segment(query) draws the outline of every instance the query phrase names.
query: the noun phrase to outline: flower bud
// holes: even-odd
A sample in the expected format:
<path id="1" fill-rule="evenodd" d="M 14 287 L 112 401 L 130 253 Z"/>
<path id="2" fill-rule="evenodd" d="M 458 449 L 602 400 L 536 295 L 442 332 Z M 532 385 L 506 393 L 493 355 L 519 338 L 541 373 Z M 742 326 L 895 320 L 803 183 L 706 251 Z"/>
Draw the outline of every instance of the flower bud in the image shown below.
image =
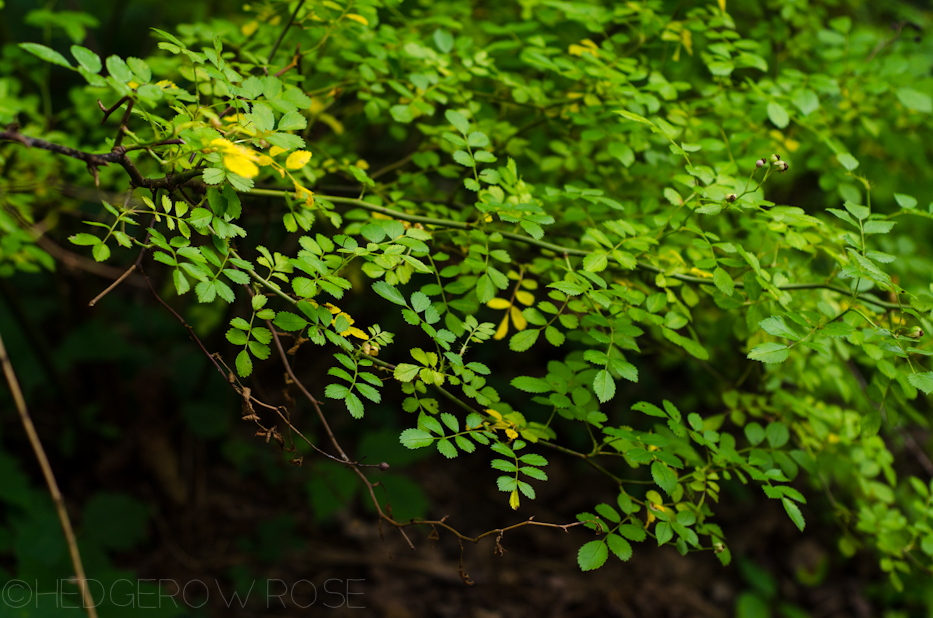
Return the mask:
<path id="1" fill-rule="evenodd" d="M 922 337 L 923 333 L 922 329 L 918 327 L 915 327 L 907 333 L 906 336 L 914 339 L 918 339 Z"/>
<path id="2" fill-rule="evenodd" d="M 759 168 L 763 167 L 765 164 L 766 163 L 764 159 L 760 159 L 756 161 L 756 167 Z"/>
<path id="3" fill-rule="evenodd" d="M 784 161 L 781 161 L 780 164 L 781 169 L 781 173 L 785 173 L 789 168 L 789 164 Z"/>
<path id="4" fill-rule="evenodd" d="M 733 193 L 726 196 L 726 200 L 730 202 L 735 202 L 737 198 L 737 195 Z"/>
<path id="5" fill-rule="evenodd" d="M 776 154 L 772 154 L 770 157 L 770 161 L 772 164 L 776 163 L 780 160 L 780 156 Z"/>

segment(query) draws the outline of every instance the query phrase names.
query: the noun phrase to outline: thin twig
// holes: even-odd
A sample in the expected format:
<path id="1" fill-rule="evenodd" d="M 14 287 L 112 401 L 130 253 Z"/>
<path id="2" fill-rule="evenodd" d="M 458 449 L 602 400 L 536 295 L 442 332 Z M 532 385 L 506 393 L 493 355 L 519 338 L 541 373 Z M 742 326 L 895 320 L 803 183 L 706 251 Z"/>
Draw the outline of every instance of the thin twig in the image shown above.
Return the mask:
<path id="1" fill-rule="evenodd" d="M 46 481 L 58 515 L 70 553 L 72 564 L 75 570 L 75 578 L 81 591 L 84 606 L 90 618 L 97 618 L 96 606 L 89 588 L 77 544 L 64 501 L 50 464 L 27 409 L 25 400 L 1 336 L 0 337 L 0 359 L 23 426 Z"/>
<path id="2" fill-rule="evenodd" d="M 91 307 L 95 306 L 98 302 L 119 285 L 136 270 L 136 264 L 134 264 L 129 268 L 123 274 L 104 290 L 89 302 L 88 306 Z"/>
<path id="3" fill-rule="evenodd" d="M 289 20 L 281 32 L 268 57 L 267 64 L 271 64 L 272 61 L 280 45 L 295 19 L 298 13 L 305 4 L 305 0 L 302 0 L 296 7 Z"/>

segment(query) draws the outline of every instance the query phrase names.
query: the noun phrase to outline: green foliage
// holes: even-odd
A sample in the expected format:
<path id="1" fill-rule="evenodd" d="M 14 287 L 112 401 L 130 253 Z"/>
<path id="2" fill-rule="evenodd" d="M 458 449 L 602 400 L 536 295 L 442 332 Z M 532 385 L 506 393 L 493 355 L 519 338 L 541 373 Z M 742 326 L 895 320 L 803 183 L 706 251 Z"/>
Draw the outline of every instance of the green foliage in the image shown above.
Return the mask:
<path id="1" fill-rule="evenodd" d="M 845 555 L 870 546 L 897 590 L 911 571 L 933 569 L 931 486 L 896 463 L 903 433 L 929 427 L 933 301 L 929 188 L 918 182 L 929 163 L 933 84 L 924 76 L 933 62 L 929 45 L 892 40 L 875 22 L 837 14 L 879 15 L 865 3 L 750 3 L 700 2 L 673 13 L 662 3 L 501 3 L 480 14 L 460 0 L 430 3 L 430 11 L 389 0 L 315 4 L 300 8 L 280 47 L 276 1 L 266 0 L 220 23 L 217 37 L 203 27 L 154 32 L 160 51 L 148 58 L 105 58 L 77 44 L 69 57 L 45 45 L 23 42 L 20 49 L 85 79 L 74 100 L 132 103 L 125 135 L 133 164 L 148 178 L 178 179 L 153 188 L 135 179 L 133 197 L 105 208 L 70 240 L 100 262 L 146 250 L 160 263 L 178 296 L 231 307 L 225 362 L 245 379 L 276 351 L 275 328 L 333 358 L 326 382 L 312 387 L 368 424 L 367 409 L 390 397 L 403 401 L 399 444 L 409 449 L 435 448 L 446 460 L 469 454 L 487 458 L 513 510 L 547 480 L 544 448 L 595 462 L 619 508 L 602 502 L 576 518 L 599 537 L 583 539 L 576 561 L 584 571 L 633 556 L 639 543 L 671 544 L 681 553 L 712 549 L 725 565 L 732 558 L 713 509 L 730 505 L 723 483 L 751 484 L 780 504 L 797 529 L 819 515 L 804 496 L 831 490 Z M 3 270 L 52 267 L 24 234 L 35 203 L 22 199 L 17 220 L 4 214 Z M 307 487 L 314 512 L 328 514 L 351 495 L 325 478 L 349 475 L 326 463 Z M 17 173 L 40 178 L 40 166 L 67 168 L 65 157 L 9 144 L 1 152 Z M 343 308 L 358 297 L 379 308 L 381 324 L 361 325 Z M 766 615 L 768 594 L 748 593 L 737 601 L 738 616 Z M 96 153 L 116 145 L 112 138 L 96 132 L 68 143 Z M 270 211 L 284 238 L 279 247 L 263 247 L 261 223 Z M 402 476 L 385 484 L 409 495 L 411 517 L 426 509 Z M 39 117 L 23 105 L 22 134 L 43 138 Z M 125 189 L 126 179 L 108 172 L 109 189 Z"/>

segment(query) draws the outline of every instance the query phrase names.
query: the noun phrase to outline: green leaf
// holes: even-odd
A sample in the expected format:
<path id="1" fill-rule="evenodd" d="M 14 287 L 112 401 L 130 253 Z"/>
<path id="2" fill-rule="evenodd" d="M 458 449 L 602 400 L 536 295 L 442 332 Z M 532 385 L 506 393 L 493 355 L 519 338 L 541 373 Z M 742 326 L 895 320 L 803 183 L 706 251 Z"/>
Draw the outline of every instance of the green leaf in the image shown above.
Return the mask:
<path id="1" fill-rule="evenodd" d="M 768 116 L 772 123 L 776 125 L 778 128 L 782 129 L 786 128 L 789 122 L 789 116 L 785 108 L 781 104 L 774 102 L 769 102 L 767 108 Z"/>
<path id="2" fill-rule="evenodd" d="M 660 461 L 656 461 L 651 464 L 651 473 L 654 480 L 668 495 L 672 495 L 677 486 L 677 477 L 674 471 L 666 464 Z"/>
<path id="3" fill-rule="evenodd" d="M 580 548 L 577 559 L 579 565 L 582 571 L 589 571 L 597 569 L 604 565 L 608 557 L 608 547 L 602 540 L 595 540 L 587 543 Z"/>
<path id="4" fill-rule="evenodd" d="M 433 32 L 433 39 L 438 49 L 444 53 L 448 53 L 453 49 L 454 39 L 452 35 L 445 30 L 438 29 Z"/>
<path id="5" fill-rule="evenodd" d="M 796 341 L 801 337 L 790 327 L 786 323 L 783 317 L 777 316 L 773 316 L 759 322 L 760 327 L 770 335 L 788 338 Z"/>
<path id="6" fill-rule="evenodd" d="M 461 133 L 465 136 L 469 133 L 469 121 L 459 112 L 452 110 L 446 110 L 445 115 L 446 119 Z"/>
<path id="7" fill-rule="evenodd" d="M 786 511 L 791 519 L 801 532 L 805 529 L 805 520 L 798 506 L 791 500 L 787 498 L 782 498 L 782 502 Z"/>
<path id="8" fill-rule="evenodd" d="M 416 378 L 421 369 L 418 365 L 402 363 L 397 365 L 393 374 L 396 379 L 402 382 L 409 382 Z"/>
<path id="9" fill-rule="evenodd" d="M 375 292 L 387 300 L 395 304 L 402 306 L 407 306 L 404 296 L 394 287 L 384 281 L 378 281 L 371 286 Z"/>
<path id="10" fill-rule="evenodd" d="M 74 244 L 80 246 L 90 246 L 97 245 L 103 241 L 98 237 L 88 233 L 80 233 L 69 237 L 69 241 Z"/>
<path id="11" fill-rule="evenodd" d="M 472 148 L 484 148 L 489 146 L 490 142 L 489 138 L 484 133 L 480 132 L 471 132 L 467 138 L 467 144 Z"/>
<path id="12" fill-rule="evenodd" d="M 511 382 L 511 385 L 516 388 L 525 392 L 534 393 L 544 393 L 553 390 L 551 386 L 542 379 L 524 376 L 514 378 Z"/>
<path id="13" fill-rule="evenodd" d="M 907 209 L 912 209 L 916 208 L 917 204 L 917 199 L 909 195 L 896 193 L 894 195 L 896 201 L 902 208 Z"/>
<path id="14" fill-rule="evenodd" d="M 607 504 L 602 503 L 597 505 L 595 508 L 596 511 L 602 518 L 615 523 L 621 522 L 621 518 L 616 510 Z"/>
<path id="15" fill-rule="evenodd" d="M 927 94 L 908 87 L 902 87 L 896 91 L 897 98 L 903 105 L 909 109 L 925 113 L 929 113 L 933 112 L 933 99 Z"/>
<path id="16" fill-rule="evenodd" d="M 616 384 L 609 371 L 604 369 L 599 371 L 596 375 L 593 381 L 593 386 L 594 392 L 601 403 L 604 403 L 612 399 L 616 391 Z"/>
<path id="17" fill-rule="evenodd" d="M 632 524 L 623 524 L 617 529 L 617 533 L 626 538 L 633 541 L 640 542 L 645 540 L 647 535 L 645 529 L 640 526 Z"/>
<path id="18" fill-rule="evenodd" d="M 608 258 L 606 253 L 593 253 L 584 257 L 583 264 L 585 270 L 589 272 L 602 272 L 608 265 Z"/>
<path id="19" fill-rule="evenodd" d="M 358 419 L 363 418 L 364 414 L 364 405 L 357 395 L 351 392 L 348 392 L 344 400 L 348 410 L 353 418 Z"/>
<path id="20" fill-rule="evenodd" d="M 667 413 L 651 403 L 645 402 L 639 402 L 631 406 L 632 410 L 638 411 L 650 416 L 652 416 L 667 419 L 668 417 Z"/>
<path id="21" fill-rule="evenodd" d="M 148 83 L 151 79 L 151 71 L 147 64 L 141 59 L 133 57 L 127 57 L 126 62 L 129 68 L 138 79 L 143 83 Z"/>
<path id="22" fill-rule="evenodd" d="M 118 56 L 112 55 L 106 59 L 106 65 L 109 75 L 118 82 L 122 83 L 129 82 L 133 77 L 129 68 L 124 60 Z"/>
<path id="23" fill-rule="evenodd" d="M 300 112 L 294 111 L 290 111 L 283 115 L 279 121 L 277 129 L 279 131 L 288 131 L 304 129 L 307 125 L 307 120 Z"/>
<path id="24" fill-rule="evenodd" d="M 65 57 L 58 52 L 44 45 L 33 43 L 20 43 L 19 47 L 47 62 L 68 68 L 73 68 Z"/>
<path id="25" fill-rule="evenodd" d="M 98 262 L 102 262 L 107 260 L 110 256 L 111 252 L 108 246 L 105 243 L 101 242 L 92 248 L 92 254 L 94 258 Z"/>
<path id="26" fill-rule="evenodd" d="M 102 69 L 102 64 L 99 56 L 92 51 L 84 47 L 76 45 L 71 46 L 71 53 L 78 63 L 88 71 L 94 74 L 98 74 Z"/>
<path id="27" fill-rule="evenodd" d="M 431 434 L 422 430 L 414 428 L 410 428 L 403 431 L 400 436 L 400 443 L 408 449 L 415 449 L 429 446 L 435 441 Z"/>
<path id="28" fill-rule="evenodd" d="M 308 321 L 298 315 L 285 311 L 281 311 L 277 313 L 273 323 L 280 328 L 286 331 L 296 331 L 300 330 L 308 325 Z"/>
<path id="29" fill-rule="evenodd" d="M 228 330 L 225 335 L 227 340 L 234 345 L 239 346 L 243 346 L 247 344 L 249 339 L 247 334 L 241 330 L 234 328 Z"/>
<path id="30" fill-rule="evenodd" d="M 819 108 L 819 99 L 814 91 L 806 89 L 802 89 L 794 92 L 792 96 L 792 101 L 794 104 L 800 111 L 803 116 L 806 116 Z"/>
<path id="31" fill-rule="evenodd" d="M 537 340 L 538 337 L 541 331 L 538 329 L 526 329 L 525 331 L 520 331 L 511 337 L 509 344 L 510 349 L 517 352 L 523 352 L 531 348 Z"/>
<path id="32" fill-rule="evenodd" d="M 248 377 L 252 372 L 253 364 L 248 352 L 244 349 L 236 356 L 236 364 L 237 372 L 240 377 Z"/>
<path id="33" fill-rule="evenodd" d="M 190 284 L 180 268 L 176 268 L 173 272 L 173 282 L 175 286 L 177 294 L 180 296 L 186 293 L 190 288 Z"/>
<path id="34" fill-rule="evenodd" d="M 437 441 L 437 448 L 440 453 L 448 459 L 452 459 L 457 457 L 458 453 L 455 446 L 448 438 L 445 438 Z"/>
<path id="35" fill-rule="evenodd" d="M 620 560 L 627 561 L 631 558 L 633 551 L 630 543 L 617 534 L 610 534 L 607 538 L 608 547 Z"/>
<path id="36" fill-rule="evenodd" d="M 560 346 L 564 343 L 565 339 L 565 335 L 554 326 L 547 326 L 545 330 L 545 336 L 548 342 L 552 345 L 556 347 Z"/>
<path id="37" fill-rule="evenodd" d="M 734 290 L 734 283 L 732 278 L 724 269 L 717 267 L 714 272 L 713 282 L 724 295 L 732 297 Z"/>
<path id="38" fill-rule="evenodd" d="M 637 114 L 630 112 L 627 110 L 615 110 L 615 114 L 616 113 L 627 119 L 652 126 L 652 127 L 656 126 L 646 118 Z"/>
<path id="39" fill-rule="evenodd" d="M 766 438 L 766 431 L 756 422 L 751 422 L 745 426 L 744 431 L 745 434 L 750 443 L 754 446 L 759 444 Z"/>
<path id="40" fill-rule="evenodd" d="M 859 162 L 849 153 L 840 153 L 835 156 L 839 162 L 846 170 L 851 171 L 855 170 L 859 166 Z"/>
<path id="41" fill-rule="evenodd" d="M 748 359 L 757 360 L 764 363 L 780 363 L 787 359 L 789 352 L 788 346 L 772 342 L 756 345 L 748 354 Z"/>
<path id="42" fill-rule="evenodd" d="M 786 425 L 780 422 L 772 422 L 767 427 L 765 431 L 766 436 L 769 443 L 772 448 L 779 448 L 785 445 L 789 440 L 789 431 Z"/>
<path id="43" fill-rule="evenodd" d="M 933 371 L 922 373 L 913 373 L 907 376 L 909 383 L 921 391 L 925 394 L 930 395 L 933 391 Z"/>
<path id="44" fill-rule="evenodd" d="M 461 150 L 456 150 L 452 155 L 454 160 L 458 163 L 466 167 L 471 168 L 475 167 L 475 162 L 473 158 L 470 154 L 465 151 Z"/>

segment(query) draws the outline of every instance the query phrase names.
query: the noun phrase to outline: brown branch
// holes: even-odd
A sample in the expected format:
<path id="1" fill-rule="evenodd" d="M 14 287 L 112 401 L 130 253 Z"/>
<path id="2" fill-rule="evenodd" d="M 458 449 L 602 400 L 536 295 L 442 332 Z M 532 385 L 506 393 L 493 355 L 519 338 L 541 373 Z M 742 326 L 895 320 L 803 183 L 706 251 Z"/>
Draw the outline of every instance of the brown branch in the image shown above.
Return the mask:
<path id="1" fill-rule="evenodd" d="M 123 117 L 121 121 L 115 141 L 115 147 L 120 147 L 125 134 L 127 130 L 127 127 L 135 101 L 130 99 Z"/>
<path id="2" fill-rule="evenodd" d="M 168 174 L 164 177 L 155 179 L 143 177 L 127 154 L 127 148 L 122 146 L 115 146 L 111 152 L 99 154 L 85 152 L 37 138 L 25 136 L 16 131 L 0 131 L 0 141 L 5 140 L 18 142 L 28 147 L 35 147 L 83 161 L 86 163 L 92 175 L 96 175 L 96 168 L 114 163 L 118 164 L 124 168 L 130 176 L 132 185 L 153 190 L 162 189 L 173 191 L 202 174 L 202 169 L 187 170 L 182 172 Z"/>
<path id="3" fill-rule="evenodd" d="M 279 77 L 286 73 L 292 69 L 298 66 L 302 57 L 300 51 L 301 46 L 299 42 L 296 47 L 296 52 L 291 61 L 291 62 L 282 69 L 275 73 L 275 77 Z"/>
<path id="4" fill-rule="evenodd" d="M 97 618 L 96 606 L 89 588 L 77 544 L 64 501 L 48 459 L 29 414 L 22 392 L 1 336 L 0 337 L 0 359 L 23 426 L 44 476 L 61 524 L 68 547 L 77 582 L 82 594 L 83 604 L 90 618 Z"/>
<path id="5" fill-rule="evenodd" d="M 106 108 L 100 100 L 98 100 L 98 106 L 104 114 L 100 123 L 102 126 L 113 112 L 124 104 L 129 98 L 128 96 L 125 96 L 120 99 L 112 106 L 110 108 Z"/>

